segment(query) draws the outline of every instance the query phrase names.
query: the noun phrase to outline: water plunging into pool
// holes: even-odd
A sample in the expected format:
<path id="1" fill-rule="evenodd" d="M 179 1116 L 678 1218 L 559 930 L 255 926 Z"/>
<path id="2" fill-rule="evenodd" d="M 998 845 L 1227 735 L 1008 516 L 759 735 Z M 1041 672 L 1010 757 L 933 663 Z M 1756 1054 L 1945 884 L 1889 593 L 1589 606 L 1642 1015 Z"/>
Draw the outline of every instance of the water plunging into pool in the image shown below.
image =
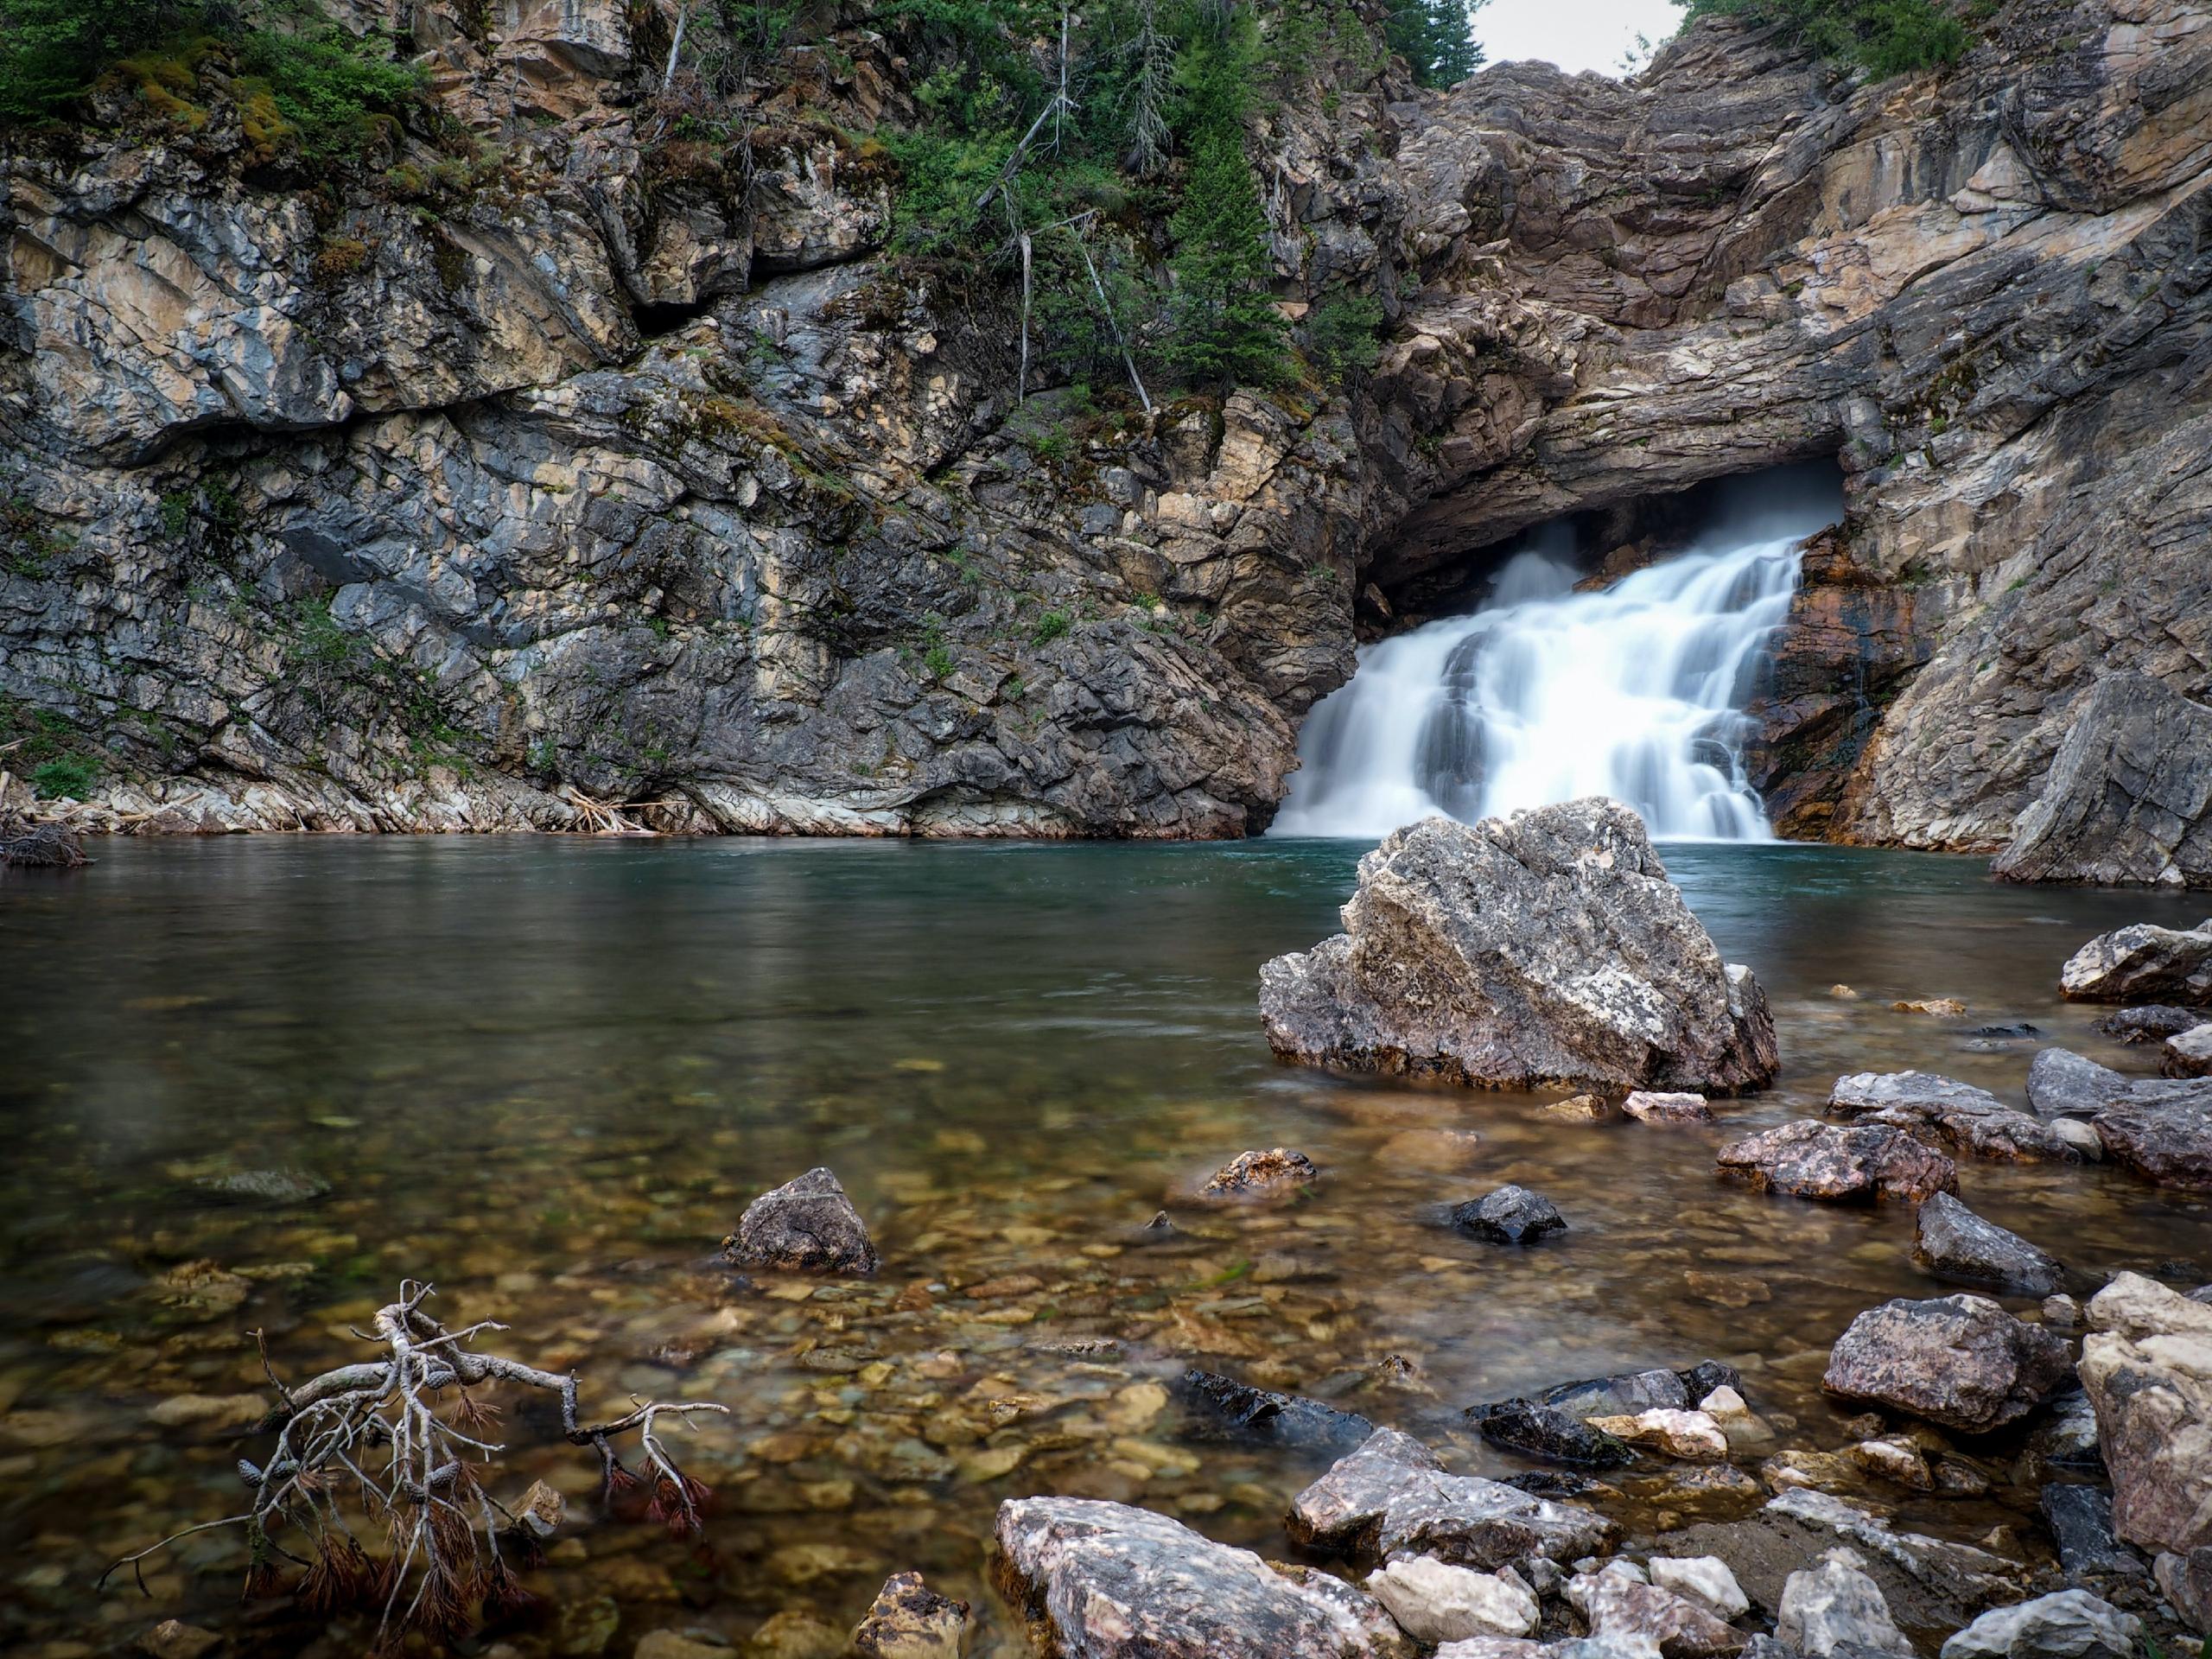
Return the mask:
<path id="1" fill-rule="evenodd" d="M 1796 585 L 1802 540 L 1840 516 L 1834 476 L 1795 468 L 1734 485 L 1721 496 L 1712 521 L 1681 552 L 1595 592 L 1577 592 L 1573 533 L 1563 522 L 1544 527 L 1503 566 L 1484 605 L 1471 614 L 1436 621 L 1365 649 L 1354 679 L 1313 709 L 1301 742 L 1302 766 L 1274 829 L 1279 835 L 1374 836 L 1439 811 L 1465 820 L 1600 793 L 1635 805 L 1657 836 L 1770 840 L 1764 808 L 1743 772 L 1744 709 Z"/>

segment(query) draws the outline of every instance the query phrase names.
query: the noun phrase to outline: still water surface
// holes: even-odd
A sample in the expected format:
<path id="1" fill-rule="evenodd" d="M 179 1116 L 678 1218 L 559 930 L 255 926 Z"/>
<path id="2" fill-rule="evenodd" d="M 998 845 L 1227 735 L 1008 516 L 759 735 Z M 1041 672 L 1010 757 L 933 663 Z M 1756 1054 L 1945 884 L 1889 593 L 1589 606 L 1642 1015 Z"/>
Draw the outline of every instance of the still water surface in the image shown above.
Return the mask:
<path id="1" fill-rule="evenodd" d="M 1554 1122 L 1529 1096 L 1457 1093 L 1284 1069 L 1271 1059 L 1254 1014 L 1259 963 L 1332 932 L 1362 845 L 1323 841 L 1173 847 L 270 839 L 107 844 L 92 870 L 0 878 L 0 1648 L 118 1653 L 162 1616 L 239 1631 L 238 1652 L 359 1652 L 361 1635 L 236 1599 L 236 1540 L 203 1536 L 151 1566 L 154 1599 L 88 1586 L 105 1558 L 236 1503 L 234 1396 L 264 1388 L 248 1332 L 259 1328 L 293 1376 L 365 1355 L 349 1335 L 406 1275 L 434 1279 L 448 1319 L 503 1319 L 506 1351 L 585 1374 L 587 1395 L 716 1398 L 733 1416 L 689 1438 L 721 1502 L 698 1551 L 639 1527 L 580 1525 L 536 1581 L 556 1611 L 505 1637 L 524 1653 L 585 1649 L 618 1613 L 610 1655 L 664 1626 L 743 1640 L 770 1614 L 797 1611 L 849 1630 L 888 1572 L 913 1567 L 986 1611 L 985 1653 L 1014 1639 L 982 1578 L 992 1510 L 1003 1497 L 1054 1491 L 1135 1501 L 1280 1557 L 1283 1504 L 1323 1460 L 1204 1440 L 1151 1387 L 1192 1363 L 1313 1395 L 1433 1440 L 1457 1468 L 1503 1474 L 1516 1465 L 1459 1431 L 1461 1407 L 1599 1371 L 1726 1357 L 1790 1444 L 1840 1445 L 1842 1421 L 1816 1391 L 1826 1349 L 1857 1311 L 1890 1296 L 1941 1294 L 1910 1264 L 1910 1216 L 1758 1198 L 1713 1179 L 1713 1151 L 1732 1135 L 1813 1109 L 1840 1071 L 1923 1066 L 2015 1099 L 2038 1040 L 1979 1038 L 1974 1027 L 2018 1021 L 2126 1071 L 2153 1069 L 2055 997 L 2057 965 L 2090 934 L 2133 920 L 2194 923 L 2190 904 L 2154 895 L 1999 887 L 1977 861 L 1784 846 L 1674 846 L 1669 864 L 1730 958 L 1751 963 L 1775 1001 L 1785 1075 L 1712 1129 Z M 2212 1279 L 2208 1207 L 2107 1169 L 1963 1166 L 1962 1196 L 2092 1274 L 2126 1265 Z M 713 1255 L 748 1197 L 818 1162 L 833 1166 L 874 1230 L 885 1266 L 868 1284 L 737 1281 Z M 1502 1253 L 1433 1226 L 1433 1209 L 1513 1179 L 1543 1190 L 1572 1224 L 1552 1247 Z M 1300 1147 L 1325 1171 L 1311 1200 L 1284 1210 L 1208 1213 L 1189 1195 L 1237 1151 Z M 537 1449 L 523 1414 L 501 1487 L 551 1478 L 588 1522 L 593 1473 L 569 1448 Z M 200 1182 L 270 1167 L 308 1172 L 330 1187 L 321 1198 L 218 1204 Z M 1921 1501 L 1916 1523 L 1972 1535 L 1991 1513 Z M 1892 999 L 1948 995 L 1970 1004 L 1963 1020 L 1892 1013 Z M 1183 1231 L 1149 1245 L 1135 1230 L 1164 1205 Z M 1474 1130 L 1471 1154 L 1432 1131 Z"/>

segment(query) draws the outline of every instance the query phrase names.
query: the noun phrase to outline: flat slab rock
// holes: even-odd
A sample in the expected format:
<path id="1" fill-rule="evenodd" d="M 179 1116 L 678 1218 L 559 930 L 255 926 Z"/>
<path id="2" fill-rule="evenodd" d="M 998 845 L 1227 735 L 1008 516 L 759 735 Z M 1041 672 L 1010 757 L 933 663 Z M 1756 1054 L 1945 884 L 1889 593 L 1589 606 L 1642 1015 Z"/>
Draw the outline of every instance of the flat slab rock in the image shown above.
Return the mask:
<path id="1" fill-rule="evenodd" d="M 859 1214 L 833 1172 L 819 1166 L 755 1198 L 744 1211 L 735 1232 L 723 1241 L 724 1258 L 734 1266 L 862 1275 L 873 1274 L 880 1265 L 877 1251 Z"/>
<path id="2" fill-rule="evenodd" d="M 1261 1007 L 1274 1052 L 1300 1063 L 1433 1076 L 1478 1086 L 1525 1088 L 1549 1084 L 1732 1094 L 1767 1085 L 1778 1066 L 1773 1023 L 1765 997 L 1747 969 L 1726 963 L 1669 877 L 1637 814 L 1616 801 L 1593 798 L 1465 825 L 1437 817 L 1395 832 L 1360 861 L 1358 890 L 1341 912 L 1345 931 L 1306 951 L 1274 958 L 1262 969 Z"/>
<path id="3" fill-rule="evenodd" d="M 1001 1552 L 995 1568 L 1004 1592 L 1031 1620 L 1045 1651 L 1060 1659 L 1277 1659 L 1291 1654 L 1328 1659 L 1410 1659 L 1415 1648 L 1376 1601 L 1351 1586 L 1325 1573 L 1277 1571 L 1252 1552 L 1215 1542 L 1166 1516 L 1118 1503 L 1065 1497 L 1035 1497 L 1001 1503 L 995 1531 Z"/>
<path id="4" fill-rule="evenodd" d="M 2053 1294 L 2063 1287 L 2065 1269 L 2057 1259 L 2020 1236 L 1982 1217 L 1951 1194 L 1938 1192 L 1924 1201 L 1917 1210 L 1912 1258 L 1916 1264 L 1939 1279 L 2038 1297 Z"/>
<path id="5" fill-rule="evenodd" d="M 1495 1480 L 1447 1473 L 1426 1445 L 1386 1427 L 1298 1494 L 1285 1521 L 1289 1535 L 1302 1545 L 1369 1563 L 1399 1554 L 1428 1554 L 1448 1563 L 1490 1571 L 1533 1555 L 1563 1562 L 1592 1554 L 1611 1538 L 1613 1528 L 1605 1517 L 1582 1506 L 1539 1497 Z"/>
<path id="6" fill-rule="evenodd" d="M 2152 1002 L 2200 1007 L 2212 1005 L 2212 918 L 2190 930 L 2174 930 L 2147 924 L 2127 926 L 2092 939 L 2067 961 L 2061 971 L 2061 992 L 2069 1000 L 2115 1002 Z"/>
<path id="7" fill-rule="evenodd" d="M 1925 1300 L 1896 1300 L 1859 1314 L 1834 1347 L 1821 1386 L 1841 1398 L 1888 1408 L 1965 1432 L 1981 1433 L 2003 1427 L 2031 1412 L 2069 1379 L 2072 1367 L 2066 1341 L 2043 1327 L 2017 1319 L 1986 1297 L 1962 1294 Z"/>
<path id="8" fill-rule="evenodd" d="M 2090 1118 L 2125 1094 L 2131 1080 L 2117 1071 L 2064 1048 L 2052 1047 L 2039 1051 L 2031 1061 L 2025 1090 L 2031 1108 L 2042 1119 L 2053 1120 L 2063 1117 Z"/>
<path id="9" fill-rule="evenodd" d="M 1806 1119 L 1786 1123 L 1721 1148 L 1717 1160 L 1721 1173 L 1760 1187 L 1802 1198 L 1833 1202 L 1870 1202 L 1878 1199 L 1920 1200 L 1937 1192 L 1956 1192 L 1958 1175 L 1951 1160 L 1904 1129 L 1877 1124 L 1844 1126 Z"/>
<path id="10" fill-rule="evenodd" d="M 2060 1133 L 2035 1116 L 2009 1106 L 1985 1090 L 1936 1074 L 1910 1071 L 1895 1073 L 1859 1073 L 1838 1078 L 1827 1109 L 1831 1116 L 1859 1122 L 1882 1124 L 1930 1136 L 1953 1149 L 1978 1157 L 2019 1161 L 2062 1161 L 2079 1156 Z"/>

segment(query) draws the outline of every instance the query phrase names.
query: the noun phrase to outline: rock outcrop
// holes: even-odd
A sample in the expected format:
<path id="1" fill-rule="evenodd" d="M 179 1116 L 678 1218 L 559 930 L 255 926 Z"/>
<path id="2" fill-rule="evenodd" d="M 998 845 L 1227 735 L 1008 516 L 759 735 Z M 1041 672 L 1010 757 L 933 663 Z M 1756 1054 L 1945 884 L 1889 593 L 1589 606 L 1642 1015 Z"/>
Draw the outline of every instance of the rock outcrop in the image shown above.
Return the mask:
<path id="1" fill-rule="evenodd" d="M 1339 290 L 1378 296 L 1389 324 L 1373 372 L 1319 397 L 1244 390 L 1094 412 L 1065 385 L 1020 387 L 1011 273 L 929 265 L 888 247 L 895 180 L 868 133 L 912 114 L 909 42 L 839 22 L 813 51 L 807 99 L 774 85 L 734 163 L 668 137 L 651 105 L 672 5 L 477 8 L 364 0 L 348 16 L 401 35 L 453 129 L 498 137 L 496 160 L 454 166 L 410 134 L 357 173 L 270 164 L 222 98 L 192 130 L 123 107 L 64 143 L 12 143 L 0 162 L 9 272 L 0 374 L 0 695 L 61 721 L 100 774 L 86 822 L 139 827 L 589 828 L 614 812 L 664 829 L 938 835 L 1236 836 L 1266 823 L 1294 764 L 1296 721 L 1353 668 L 1353 637 L 1478 581 L 1518 530 L 1562 512 L 1631 518 L 1649 498 L 1783 461 L 1840 460 L 1850 516 L 1809 554 L 1748 758 L 1785 828 L 1854 841 L 1990 850 L 2079 870 L 2097 824 L 2125 828 L 2121 874 L 2192 868 L 2187 758 L 2135 741 L 2164 699 L 2204 697 L 2212 613 L 2198 532 L 2212 502 L 2204 104 L 2212 33 L 2202 0 L 2023 0 L 1978 22 L 1975 47 L 1942 76 L 1852 77 L 1741 19 L 1703 18 L 1626 84 L 1508 63 L 1428 95 L 1389 67 L 1290 95 L 1259 124 L 1278 284 L 1293 309 Z"/>
<path id="2" fill-rule="evenodd" d="M 2014 880 L 2212 887 L 2212 707 L 2188 700 L 2165 683 L 2139 673 L 2120 673 L 2101 679 L 2085 697 L 2035 801 L 2020 815 L 2012 840 L 1993 864 L 1996 874 Z"/>
<path id="3" fill-rule="evenodd" d="M 1549 1084 L 1735 1093 L 1769 1083 L 1777 1065 L 1772 1020 L 1764 995 L 1747 969 L 1727 964 L 1670 881 L 1636 813 L 1613 801 L 1596 798 L 1467 825 L 1434 817 L 1395 832 L 1360 861 L 1358 889 L 1341 912 L 1346 931 L 1306 951 L 1275 958 L 1262 968 L 1261 1004 L 1271 1045 L 1280 1056 L 1305 1063 L 1430 1076 L 1477 1086 L 1524 1087 Z"/>

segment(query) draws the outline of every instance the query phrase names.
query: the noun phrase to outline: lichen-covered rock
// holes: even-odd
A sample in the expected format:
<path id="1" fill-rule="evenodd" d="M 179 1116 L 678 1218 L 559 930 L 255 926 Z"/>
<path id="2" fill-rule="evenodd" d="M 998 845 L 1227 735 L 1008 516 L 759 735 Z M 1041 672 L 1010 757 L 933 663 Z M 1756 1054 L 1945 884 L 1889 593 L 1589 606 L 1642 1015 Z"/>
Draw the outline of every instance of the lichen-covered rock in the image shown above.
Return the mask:
<path id="1" fill-rule="evenodd" d="M 2018 1161 L 2064 1160 L 2075 1155 L 2063 1136 L 2034 1116 L 2008 1106 L 1986 1090 L 1937 1075 L 1911 1071 L 1891 1074 L 1859 1073 L 1838 1078 L 1827 1109 L 1831 1116 L 1861 1123 L 1878 1123 L 1909 1130 L 1971 1156 Z"/>
<path id="2" fill-rule="evenodd" d="M 1425 1554 L 1451 1564 L 1491 1571 L 1535 1554 L 1554 1561 L 1573 1560 L 1596 1550 L 1613 1535 L 1611 1522 L 1587 1508 L 1536 1497 L 1496 1481 L 1447 1473 L 1427 1446 L 1392 1429 L 1380 1429 L 1360 1448 L 1340 1460 L 1294 1497 L 1285 1527 L 1300 1544 L 1363 1561 L 1378 1561 L 1400 1554 Z"/>
<path id="3" fill-rule="evenodd" d="M 1789 1122 L 1723 1147 L 1716 1159 L 1721 1173 L 1758 1186 L 1798 1197 L 1831 1202 L 1866 1202 L 1879 1199 L 1920 1200 L 1935 1192 L 1957 1191 L 1956 1170 L 1950 1160 L 1903 1129 L 1880 1125 L 1841 1126 L 1808 1119 Z"/>
<path id="4" fill-rule="evenodd" d="M 851 1649 L 861 1659 L 960 1659 L 971 1611 L 968 1603 L 931 1592 L 919 1573 L 906 1572 L 889 1577 L 851 1637 Z"/>
<path id="5" fill-rule="evenodd" d="M 2018 1320 L 1987 1298 L 1962 1294 L 1924 1301 L 1897 1300 L 1859 1315 L 1833 1348 L 1821 1386 L 1841 1398 L 1887 1408 L 1968 1433 L 1985 1433 L 2019 1419 L 2054 1393 L 2070 1374 L 2069 1354 L 2065 1341 L 2042 1327 Z"/>
<path id="6" fill-rule="evenodd" d="M 818 1166 L 753 1200 L 742 1214 L 736 1231 L 723 1242 L 724 1258 L 738 1267 L 811 1271 L 862 1275 L 873 1274 L 880 1264 L 877 1251 L 859 1214 L 831 1170 Z"/>
<path id="7" fill-rule="evenodd" d="M 2014 880 L 2212 887 L 2212 708 L 2184 697 L 2166 683 L 2139 673 L 2120 672 L 2101 678 L 2079 702 L 2071 730 L 2054 758 L 2038 795 L 2018 820 L 2012 840 L 1992 865 L 1997 874 Z"/>
<path id="8" fill-rule="evenodd" d="M 1616 802 L 1594 798 L 1467 825 L 1434 817 L 1395 833 L 1360 861 L 1358 890 L 1341 912 L 1346 931 L 1306 952 L 1278 957 L 1262 968 L 1261 1007 L 1276 1053 L 1303 1063 L 1427 1075 L 1479 1086 L 1521 1087 L 1554 1084 L 1736 1093 L 1770 1083 L 1777 1065 L 1773 1025 L 1764 995 L 1746 969 L 1727 965 L 1668 877 L 1637 815 Z"/>
<path id="9" fill-rule="evenodd" d="M 1009 1501 L 999 1509 L 995 1530 L 1000 1553 L 995 1569 L 1010 1601 L 1027 1613 L 1044 1651 L 1059 1659 L 1274 1659 L 1293 1653 L 1325 1659 L 1410 1659 L 1411 1646 L 1376 1601 L 1340 1580 L 1319 1573 L 1290 1577 L 1248 1551 L 1213 1542 L 1166 1516 L 1116 1503 L 1074 1498 L 1039 1497 Z"/>
<path id="10" fill-rule="evenodd" d="M 2120 1538 L 2150 1551 L 2183 1554 L 2212 1545 L 2212 1309 L 2139 1274 L 2123 1271 L 2088 1305 L 2091 1332 L 2083 1340 L 2079 1376 L 2095 1412 L 2099 1444 L 2113 1483 L 2113 1525 Z"/>
<path id="11" fill-rule="evenodd" d="M 2212 1006 L 2212 918 L 2195 929 L 2176 930 L 2147 924 L 2133 925 L 2093 938 L 2069 958 L 2061 971 L 2061 992 L 2070 1000 L 2117 1002 L 2154 1002 L 2193 1007 Z"/>
<path id="12" fill-rule="evenodd" d="M 1310 1185 L 1319 1179 L 1319 1170 L 1303 1153 L 1277 1147 L 1268 1150 L 1248 1150 L 1216 1172 L 1201 1187 L 1201 1196 L 1214 1199 L 1236 1199 L 1281 1196 Z"/>
<path id="13" fill-rule="evenodd" d="M 1923 1202 L 1916 1211 L 1912 1258 L 1916 1265 L 1941 1280 L 2041 1297 L 2051 1294 L 2063 1284 L 2064 1268 L 2056 1258 L 2011 1231 L 1983 1219 L 1953 1195 L 1937 1192 Z"/>

